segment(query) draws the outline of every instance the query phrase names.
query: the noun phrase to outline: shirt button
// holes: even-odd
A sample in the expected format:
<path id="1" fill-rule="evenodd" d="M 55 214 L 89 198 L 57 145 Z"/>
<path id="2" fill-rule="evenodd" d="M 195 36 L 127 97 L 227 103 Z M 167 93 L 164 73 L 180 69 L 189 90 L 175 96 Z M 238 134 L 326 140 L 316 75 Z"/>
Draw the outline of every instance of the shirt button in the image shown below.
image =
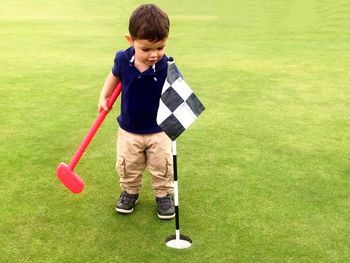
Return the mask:
<path id="1" fill-rule="evenodd" d="M 137 78 L 140 79 L 141 77 L 141 75 L 138 75 Z"/>

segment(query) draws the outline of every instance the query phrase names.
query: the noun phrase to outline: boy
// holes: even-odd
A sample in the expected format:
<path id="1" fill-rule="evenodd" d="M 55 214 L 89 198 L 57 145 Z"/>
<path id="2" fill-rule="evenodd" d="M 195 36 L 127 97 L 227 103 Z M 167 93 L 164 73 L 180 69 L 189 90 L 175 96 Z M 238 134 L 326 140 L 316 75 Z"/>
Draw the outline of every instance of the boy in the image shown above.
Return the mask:
<path id="1" fill-rule="evenodd" d="M 167 75 L 167 58 L 165 51 L 170 24 L 167 14 L 154 4 L 145 4 L 138 7 L 132 14 L 129 20 L 129 34 L 124 35 L 130 47 L 124 51 L 117 52 L 112 70 L 107 77 L 101 92 L 98 105 L 99 110 L 107 110 L 107 100 L 119 80 L 122 84 L 121 113 L 117 119 L 119 126 L 117 142 L 117 159 L 116 168 L 120 178 L 121 193 L 116 205 L 116 211 L 125 214 L 132 213 L 135 205 L 139 198 L 139 193 L 142 183 L 142 174 L 147 166 L 152 176 L 152 187 L 156 198 L 157 208 L 157 214 L 160 219 L 172 219 L 175 215 L 173 192 L 173 173 L 171 149 L 171 141 L 156 123 L 156 117 L 163 85 Z"/>

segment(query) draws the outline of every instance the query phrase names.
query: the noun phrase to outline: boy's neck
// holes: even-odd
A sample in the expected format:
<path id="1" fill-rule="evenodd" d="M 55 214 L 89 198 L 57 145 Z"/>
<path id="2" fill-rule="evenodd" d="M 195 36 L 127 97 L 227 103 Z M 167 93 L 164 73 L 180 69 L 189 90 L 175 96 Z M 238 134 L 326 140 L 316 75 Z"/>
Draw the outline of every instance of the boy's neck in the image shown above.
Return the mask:
<path id="1" fill-rule="evenodd" d="M 145 64 L 140 62 L 136 59 L 135 58 L 134 64 L 135 68 L 141 73 L 142 73 L 150 68 L 149 67 L 149 66 Z"/>

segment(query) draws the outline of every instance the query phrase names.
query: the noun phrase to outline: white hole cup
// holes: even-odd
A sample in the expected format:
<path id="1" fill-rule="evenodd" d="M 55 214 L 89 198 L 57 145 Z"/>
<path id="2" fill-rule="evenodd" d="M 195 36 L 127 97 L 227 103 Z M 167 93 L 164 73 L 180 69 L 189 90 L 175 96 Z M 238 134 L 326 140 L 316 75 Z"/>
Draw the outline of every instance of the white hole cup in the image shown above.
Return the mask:
<path id="1" fill-rule="evenodd" d="M 191 247 L 192 243 L 192 240 L 188 237 L 184 235 L 180 235 L 178 238 L 176 235 L 173 235 L 169 237 L 165 240 L 166 245 L 171 248 L 178 249 L 185 249 Z"/>

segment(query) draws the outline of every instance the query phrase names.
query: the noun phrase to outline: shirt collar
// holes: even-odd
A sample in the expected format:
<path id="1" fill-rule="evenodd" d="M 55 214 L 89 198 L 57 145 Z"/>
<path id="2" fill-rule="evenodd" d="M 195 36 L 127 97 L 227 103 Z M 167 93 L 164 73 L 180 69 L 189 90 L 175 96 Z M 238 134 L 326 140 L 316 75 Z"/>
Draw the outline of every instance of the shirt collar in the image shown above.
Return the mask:
<path id="1" fill-rule="evenodd" d="M 155 66 L 151 67 L 143 73 L 149 72 L 156 73 L 154 72 L 162 70 L 167 67 L 167 64 L 168 58 L 164 53 L 164 55 L 161 60 L 156 63 Z M 126 51 L 125 53 L 128 59 L 129 63 L 129 65 L 134 67 L 135 57 L 134 58 L 135 51 L 133 47 L 129 47 Z"/>

